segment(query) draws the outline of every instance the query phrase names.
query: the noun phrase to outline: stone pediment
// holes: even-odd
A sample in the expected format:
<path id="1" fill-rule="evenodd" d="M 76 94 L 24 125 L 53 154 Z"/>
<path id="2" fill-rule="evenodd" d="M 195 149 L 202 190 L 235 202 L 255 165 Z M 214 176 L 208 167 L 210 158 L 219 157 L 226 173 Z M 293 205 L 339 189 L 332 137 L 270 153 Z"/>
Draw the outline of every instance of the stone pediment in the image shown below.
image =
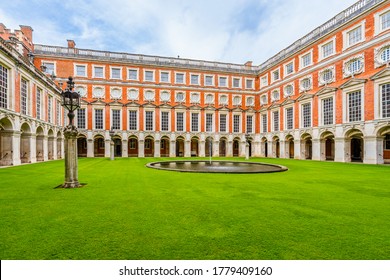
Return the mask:
<path id="1" fill-rule="evenodd" d="M 374 80 L 383 78 L 390 77 L 390 67 L 386 67 L 386 68 L 380 71 L 374 75 L 369 78 L 372 80 Z"/>
<path id="2" fill-rule="evenodd" d="M 140 106 L 140 107 L 151 108 L 156 108 L 157 107 L 156 104 L 153 103 L 149 101 L 150 102 L 145 103 L 141 105 Z"/>
<path id="3" fill-rule="evenodd" d="M 275 102 L 271 104 L 268 108 L 269 109 L 279 108 L 281 105 L 281 103 L 280 103 Z"/>
<path id="4" fill-rule="evenodd" d="M 214 107 L 209 105 L 205 107 L 202 109 L 210 111 L 214 111 L 217 109 Z"/>
<path id="5" fill-rule="evenodd" d="M 319 96 L 327 94 L 336 92 L 337 90 L 337 88 L 335 87 L 328 87 L 326 86 L 322 88 L 322 89 L 315 93 L 315 96 Z"/>
<path id="6" fill-rule="evenodd" d="M 174 106 L 172 106 L 172 108 L 179 109 L 187 109 L 187 107 L 182 103 L 180 103 Z"/>
<path id="7" fill-rule="evenodd" d="M 360 79 L 356 78 L 352 78 L 340 86 L 341 90 L 342 89 L 350 87 L 364 83 L 366 83 L 367 79 Z"/>
<path id="8" fill-rule="evenodd" d="M 297 102 L 303 100 L 309 99 L 314 97 L 314 94 L 312 94 L 304 93 L 300 95 L 296 100 Z"/>
<path id="9" fill-rule="evenodd" d="M 139 103 L 134 101 L 133 99 L 132 101 L 125 104 L 124 105 L 128 107 L 138 107 L 141 105 Z"/>
<path id="10" fill-rule="evenodd" d="M 117 101 L 119 100 L 115 100 L 113 101 L 108 103 L 109 105 L 114 106 L 124 106 L 125 104 L 121 102 Z"/>
<path id="11" fill-rule="evenodd" d="M 290 98 L 290 97 L 287 98 L 279 105 L 284 106 L 295 103 L 295 100 Z"/>
<path id="12" fill-rule="evenodd" d="M 192 110 L 200 110 L 203 108 L 198 104 L 192 104 L 189 108 Z"/>
<path id="13" fill-rule="evenodd" d="M 95 100 L 89 103 L 95 105 L 100 105 L 104 106 L 108 104 L 109 103 L 104 102 L 102 99 L 99 99 Z"/>
<path id="14" fill-rule="evenodd" d="M 173 107 L 171 105 L 166 102 L 163 103 L 158 106 L 160 108 L 170 109 Z"/>
<path id="15" fill-rule="evenodd" d="M 237 106 L 235 107 L 230 111 L 237 112 L 243 112 L 243 109 L 240 107 Z"/>

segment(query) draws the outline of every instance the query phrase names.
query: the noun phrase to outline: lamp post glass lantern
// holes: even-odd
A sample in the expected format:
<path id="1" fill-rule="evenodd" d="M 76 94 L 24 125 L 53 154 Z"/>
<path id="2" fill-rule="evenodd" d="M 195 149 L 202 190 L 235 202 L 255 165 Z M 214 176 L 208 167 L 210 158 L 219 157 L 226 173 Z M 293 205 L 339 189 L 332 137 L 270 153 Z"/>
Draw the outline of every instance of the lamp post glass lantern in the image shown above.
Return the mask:
<path id="1" fill-rule="evenodd" d="M 65 181 L 62 187 L 65 188 L 75 188 L 81 186 L 78 180 L 78 172 L 77 149 L 77 139 L 78 131 L 73 122 L 75 116 L 74 111 L 80 108 L 80 95 L 76 92 L 73 91 L 74 85 L 73 77 L 69 77 L 67 84 L 67 88 L 61 93 L 62 97 L 62 106 L 69 111 L 68 112 L 69 124 L 64 128 L 65 144 Z"/>

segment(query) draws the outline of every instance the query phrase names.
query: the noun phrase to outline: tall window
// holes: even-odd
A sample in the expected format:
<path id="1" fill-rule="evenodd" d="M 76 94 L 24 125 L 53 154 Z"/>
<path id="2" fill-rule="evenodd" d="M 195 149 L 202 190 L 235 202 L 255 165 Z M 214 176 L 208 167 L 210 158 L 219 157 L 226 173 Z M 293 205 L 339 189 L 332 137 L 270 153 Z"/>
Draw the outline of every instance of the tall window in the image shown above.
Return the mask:
<path id="1" fill-rule="evenodd" d="M 129 113 L 129 130 L 137 130 L 137 111 L 135 110 L 130 110 Z"/>
<path id="2" fill-rule="evenodd" d="M 273 114 L 273 131 L 279 131 L 279 111 L 274 111 Z"/>
<path id="3" fill-rule="evenodd" d="M 381 31 L 382 30 L 386 30 L 384 29 L 390 28 L 390 11 L 380 16 Z"/>
<path id="4" fill-rule="evenodd" d="M 325 125 L 329 125 L 333 124 L 333 97 L 331 97 L 322 100 L 323 118 L 323 124 Z"/>
<path id="5" fill-rule="evenodd" d="M 388 83 L 381 86 L 381 90 L 382 110 L 382 118 L 390 118 L 390 83 Z"/>
<path id="6" fill-rule="evenodd" d="M 95 129 L 103 129 L 103 109 L 95 109 Z"/>
<path id="7" fill-rule="evenodd" d="M 53 106 L 52 105 L 53 99 L 50 95 L 48 98 L 48 106 L 47 110 L 48 122 L 51 123 L 52 123 L 52 110 Z"/>
<path id="8" fill-rule="evenodd" d="M 169 131 L 169 112 L 164 111 L 162 112 L 161 113 L 161 131 Z"/>
<path id="9" fill-rule="evenodd" d="M 280 74 L 279 70 L 276 70 L 272 72 L 272 80 L 275 81 L 279 80 L 280 78 Z"/>
<path id="10" fill-rule="evenodd" d="M 121 110 L 114 109 L 113 111 L 112 109 L 112 129 L 118 129 L 122 128 L 120 126 L 120 116 Z"/>
<path id="11" fill-rule="evenodd" d="M 240 132 L 240 115 L 234 115 L 233 118 L 233 132 L 238 133 Z"/>
<path id="12" fill-rule="evenodd" d="M 311 65 L 312 61 L 312 57 L 311 53 L 312 52 L 308 53 L 302 56 L 301 59 L 301 66 L 302 68 Z"/>
<path id="13" fill-rule="evenodd" d="M 291 107 L 289 108 L 287 108 L 285 112 L 286 112 L 286 129 L 289 130 L 293 129 L 293 108 Z"/>
<path id="14" fill-rule="evenodd" d="M 262 114 L 261 118 L 262 120 L 262 132 L 265 133 L 266 133 L 268 129 L 267 128 L 267 114 Z"/>
<path id="15" fill-rule="evenodd" d="M 195 131 L 199 131 L 199 113 L 192 113 L 191 116 L 191 130 L 197 132 Z"/>
<path id="16" fill-rule="evenodd" d="M 80 129 L 85 129 L 86 127 L 85 128 L 86 119 L 85 112 L 85 108 L 81 108 L 77 110 L 77 127 Z"/>
<path id="17" fill-rule="evenodd" d="M 145 130 L 148 131 L 153 131 L 153 126 L 154 122 L 153 117 L 153 111 L 146 111 L 145 114 Z"/>
<path id="18" fill-rule="evenodd" d="M 251 115 L 247 115 L 246 118 L 246 133 L 252 133 L 253 131 L 253 116 Z"/>
<path id="19" fill-rule="evenodd" d="M 362 26 L 360 26 L 352 30 L 347 33 L 348 39 L 348 46 L 351 46 L 361 41 L 362 39 Z"/>
<path id="20" fill-rule="evenodd" d="M 207 113 L 206 116 L 206 132 L 212 132 L 213 130 L 213 114 Z"/>
<path id="21" fill-rule="evenodd" d="M 57 125 L 61 125 L 61 110 L 60 101 L 58 100 L 56 100 L 56 108 L 57 116 L 56 114 L 57 121 Z"/>
<path id="22" fill-rule="evenodd" d="M 227 115 L 225 114 L 220 114 L 219 117 L 219 131 L 222 132 L 227 132 Z"/>
<path id="23" fill-rule="evenodd" d="M 361 111 L 361 92 L 360 90 L 358 91 L 352 92 L 348 94 L 348 121 L 350 122 L 361 121 L 361 116 L 362 118 Z"/>
<path id="24" fill-rule="evenodd" d="M 182 112 L 177 112 L 176 115 L 176 130 L 179 131 L 184 131 L 184 113 Z"/>
<path id="25" fill-rule="evenodd" d="M 36 97 L 36 115 L 37 119 L 41 119 L 41 98 L 42 90 L 38 88 L 37 90 Z"/>
<path id="26" fill-rule="evenodd" d="M 3 108 L 7 108 L 8 98 L 8 69 L 0 65 L 0 107 Z"/>
<path id="27" fill-rule="evenodd" d="M 302 111 L 303 123 L 302 123 L 304 128 L 309 127 L 311 127 L 311 103 L 307 103 L 302 105 Z"/>
<path id="28" fill-rule="evenodd" d="M 294 64 L 295 63 L 291 62 L 287 64 L 286 63 L 285 70 L 285 75 L 288 75 L 293 73 L 294 71 Z"/>
<path id="29" fill-rule="evenodd" d="M 27 113 L 27 98 L 28 82 L 26 80 L 22 79 L 21 82 L 21 91 L 20 89 L 21 95 L 21 113 L 26 115 Z"/>

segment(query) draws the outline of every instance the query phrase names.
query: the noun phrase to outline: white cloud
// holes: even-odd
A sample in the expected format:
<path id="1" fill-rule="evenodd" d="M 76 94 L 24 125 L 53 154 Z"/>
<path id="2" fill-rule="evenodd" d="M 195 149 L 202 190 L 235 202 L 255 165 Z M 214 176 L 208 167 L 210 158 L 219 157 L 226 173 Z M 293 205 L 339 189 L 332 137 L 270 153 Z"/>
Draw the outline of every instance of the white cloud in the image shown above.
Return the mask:
<path id="1" fill-rule="evenodd" d="M 66 39 L 74 39 L 79 48 L 98 49 L 156 55 L 198 59 L 239 63 L 244 63 L 248 60 L 253 60 L 255 64 L 260 64 L 355 2 L 355 0 L 292 0 L 288 1 L 282 0 L 200 0 L 196 1 L 168 0 L 134 0 L 130 1 L 114 0 L 96 0 L 92 1 L 82 0 L 55 1 L 46 6 L 42 4 L 38 5 L 33 1 L 24 4 L 24 13 L 15 14 L 16 9 L 11 4 L 0 7 L 0 17 L 5 24 L 13 26 L 20 24 L 33 26 L 36 43 L 66 45 Z"/>

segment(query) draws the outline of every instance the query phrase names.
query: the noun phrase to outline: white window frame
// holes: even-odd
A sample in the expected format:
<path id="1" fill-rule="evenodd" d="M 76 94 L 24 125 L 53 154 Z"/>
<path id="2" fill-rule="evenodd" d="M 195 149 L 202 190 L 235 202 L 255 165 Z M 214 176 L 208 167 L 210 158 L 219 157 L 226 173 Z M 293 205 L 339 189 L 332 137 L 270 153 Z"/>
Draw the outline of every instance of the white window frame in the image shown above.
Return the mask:
<path id="1" fill-rule="evenodd" d="M 390 29 L 390 26 L 384 29 L 382 27 L 381 21 L 381 17 L 385 14 L 389 13 L 390 11 L 390 7 L 387 8 L 379 12 L 374 14 L 375 30 L 374 36 L 375 36 L 381 33 Z"/>
<path id="2" fill-rule="evenodd" d="M 251 107 L 255 106 L 255 97 L 253 96 L 248 96 L 246 97 L 245 98 L 245 102 L 246 106 L 250 106 Z M 251 99 L 253 100 L 252 104 L 248 104 L 250 103 L 249 100 Z"/>
<path id="3" fill-rule="evenodd" d="M 255 84 L 255 80 L 252 78 L 245 78 L 245 89 L 254 89 Z M 248 81 L 251 81 L 251 87 L 248 87 Z"/>
<path id="4" fill-rule="evenodd" d="M 212 111 L 205 111 L 204 118 L 204 131 L 207 133 L 215 132 L 216 131 L 215 128 L 215 123 L 216 125 L 215 118 L 215 113 Z M 212 124 L 211 131 L 208 131 L 207 128 L 207 115 L 212 115 Z"/>
<path id="5" fill-rule="evenodd" d="M 271 102 L 274 102 L 280 100 L 281 96 L 280 94 L 280 90 L 281 89 L 277 88 L 271 91 Z M 277 95 L 277 96 L 274 95 L 278 94 Z"/>
<path id="6" fill-rule="evenodd" d="M 103 65 L 92 65 L 92 78 L 105 79 L 105 66 Z M 102 77 L 98 77 L 94 74 L 96 73 L 95 70 L 97 68 L 101 68 L 103 69 L 102 73 Z"/>
<path id="7" fill-rule="evenodd" d="M 286 77 L 295 73 L 295 60 L 291 60 L 283 65 L 284 73 L 284 77 Z M 287 66 L 291 65 L 292 63 L 292 71 L 291 73 L 287 73 Z"/>
<path id="8" fill-rule="evenodd" d="M 347 78 L 353 76 L 363 73 L 365 70 L 365 60 L 364 53 L 362 53 L 357 55 L 356 55 L 347 59 L 343 61 L 343 78 Z M 362 65 L 361 69 L 356 72 L 352 73 L 349 70 L 349 65 L 356 60 L 360 60 L 362 64 Z"/>
<path id="9" fill-rule="evenodd" d="M 175 102 L 184 103 L 186 102 L 186 92 L 184 91 L 175 91 Z M 178 94 L 181 94 L 179 93 L 183 94 L 183 100 L 179 100 L 178 98 Z"/>
<path id="10" fill-rule="evenodd" d="M 160 113 L 160 130 L 164 132 L 171 132 L 171 114 L 170 110 L 161 110 Z M 163 126 L 162 118 L 162 114 L 163 112 L 168 113 L 168 130 L 162 130 L 162 124 Z"/>
<path id="11" fill-rule="evenodd" d="M 330 84 L 336 81 L 336 76 L 335 65 L 332 65 L 327 67 L 323 69 L 321 69 L 318 73 L 318 85 L 321 86 L 325 85 Z M 331 80 L 330 81 L 326 81 L 323 79 L 323 75 L 325 71 L 329 71 L 327 70 L 331 71 L 333 76 Z"/>
<path id="12" fill-rule="evenodd" d="M 155 74 L 156 71 L 152 69 L 144 69 L 143 74 L 143 81 L 146 82 L 155 82 L 156 79 Z M 152 79 L 151 80 L 147 80 L 146 78 L 146 74 L 147 72 L 151 72 L 153 75 Z"/>
<path id="13" fill-rule="evenodd" d="M 233 77 L 232 80 L 232 87 L 235 88 L 242 88 L 242 78 L 240 77 Z M 238 80 L 238 86 L 235 86 L 234 83 L 235 80 Z"/>
<path id="14" fill-rule="evenodd" d="M 111 99 L 115 99 L 117 100 L 122 99 L 122 89 L 121 87 L 113 86 L 115 87 L 110 87 L 110 97 Z M 119 90 L 120 95 L 117 97 L 113 96 L 113 91 L 115 90 Z"/>
<path id="15" fill-rule="evenodd" d="M 139 109 L 137 108 L 128 108 L 127 113 L 128 123 L 128 127 L 126 128 L 130 131 L 138 131 L 139 129 Z M 130 120 L 129 115 L 130 111 L 135 111 L 136 113 L 136 129 L 130 129 Z"/>
<path id="16" fill-rule="evenodd" d="M 305 100 L 305 101 L 299 104 L 299 112 L 300 124 L 300 128 L 305 129 L 307 129 L 313 127 L 313 107 L 312 100 L 308 101 Z M 307 104 L 310 104 L 310 126 L 306 127 L 304 125 L 304 119 L 303 110 L 303 106 Z"/>
<path id="17" fill-rule="evenodd" d="M 266 94 L 262 94 L 260 97 L 260 105 L 264 105 L 268 104 L 268 93 L 264 93 Z"/>
<path id="18" fill-rule="evenodd" d="M 212 93 L 205 93 L 204 96 L 204 103 L 208 105 L 212 105 L 215 104 L 215 95 Z M 209 102 L 207 100 L 207 96 L 212 96 L 212 100 Z"/>
<path id="19" fill-rule="evenodd" d="M 184 72 L 175 72 L 175 84 L 186 84 L 186 73 Z M 183 82 L 178 82 L 177 80 L 177 76 L 178 74 L 183 75 Z"/>
<path id="20" fill-rule="evenodd" d="M 290 105 L 285 107 L 284 108 L 284 129 L 287 130 L 293 130 L 295 126 L 295 117 L 294 112 L 295 108 L 293 104 Z M 290 109 L 291 108 L 293 113 L 292 116 L 292 128 L 289 128 L 287 127 L 288 123 L 287 114 L 287 109 Z"/>
<path id="21" fill-rule="evenodd" d="M 170 83 L 171 81 L 171 75 L 170 71 L 160 71 L 160 83 Z M 167 74 L 168 75 L 168 79 L 167 81 L 163 81 L 162 79 L 162 75 L 164 74 Z"/>
<path id="22" fill-rule="evenodd" d="M 155 127 L 156 111 L 154 110 L 145 109 L 144 114 L 144 118 L 143 122 L 144 126 L 144 130 L 149 132 L 150 131 L 155 131 Z M 152 129 L 150 130 L 146 130 L 146 112 L 150 112 L 154 113 L 152 115 Z"/>
<path id="23" fill-rule="evenodd" d="M 389 83 L 389 77 L 383 77 L 374 80 L 374 118 L 375 120 L 380 119 L 384 120 L 383 116 L 382 107 L 382 94 L 381 87 L 384 83 L 385 84 Z"/>
<path id="24" fill-rule="evenodd" d="M 268 72 L 267 74 L 262 76 L 260 79 L 260 87 L 267 87 L 269 85 L 268 80 Z"/>
<path id="25" fill-rule="evenodd" d="M 277 82 L 277 81 L 281 80 L 281 74 L 280 67 L 277 68 L 271 71 L 271 83 Z M 278 77 L 279 75 L 278 79 L 275 79 L 275 72 L 278 72 Z"/>
<path id="26" fill-rule="evenodd" d="M 114 127 L 113 126 L 113 111 L 115 110 L 119 111 L 119 130 L 122 130 L 122 123 L 123 125 L 122 118 L 122 112 L 121 107 L 115 106 L 117 107 L 111 107 L 110 110 L 110 128 Z"/>
<path id="27" fill-rule="evenodd" d="M 271 111 L 271 124 L 272 122 L 271 131 L 274 132 L 280 132 L 281 130 L 280 123 L 281 125 L 281 116 L 279 108 L 276 109 Z M 279 128 L 275 129 L 275 120 L 274 115 L 277 111 L 278 115 L 278 127 Z"/>
<path id="28" fill-rule="evenodd" d="M 110 79 L 118 80 L 122 80 L 122 68 L 124 67 L 118 66 L 110 66 Z M 118 78 L 114 78 L 112 74 L 113 74 L 113 69 L 118 69 L 120 70 L 119 75 L 120 73 L 120 77 Z"/>
<path id="29" fill-rule="evenodd" d="M 77 124 L 77 128 L 80 129 L 87 129 L 88 112 L 88 108 L 85 106 L 81 106 L 80 108 L 76 110 L 75 111 L 75 121 Z M 85 113 L 84 124 L 84 128 L 80 128 L 79 123 L 79 119 L 78 110 L 81 109 L 83 109 Z"/>
<path id="30" fill-rule="evenodd" d="M 333 36 L 332 38 L 326 41 L 319 45 L 318 46 L 318 50 L 319 56 L 318 54 L 319 59 L 318 60 L 320 61 L 327 58 L 334 56 L 336 53 L 336 36 Z M 323 48 L 330 43 L 333 43 L 332 53 L 326 56 L 324 56 Z"/>
<path id="31" fill-rule="evenodd" d="M 347 49 L 360 43 L 365 41 L 365 26 L 366 20 L 364 20 L 356 24 L 348 29 L 343 31 L 343 50 Z M 349 44 L 349 33 L 357 28 L 361 28 L 362 37 L 361 40 L 356 42 L 352 44 Z"/>
<path id="32" fill-rule="evenodd" d="M 201 113 L 198 111 L 191 111 L 190 114 L 190 126 L 191 132 L 200 132 L 200 127 L 201 121 L 200 123 Z M 197 130 L 193 130 L 193 114 L 197 114 L 198 116 L 197 128 L 198 128 Z"/>
<path id="33" fill-rule="evenodd" d="M 229 81 L 228 76 L 218 76 L 218 87 L 222 87 L 227 88 L 229 85 Z M 222 80 L 225 79 L 225 85 L 221 85 L 221 80 Z"/>
<path id="34" fill-rule="evenodd" d="M 218 124 L 218 131 L 222 133 L 228 133 L 229 131 L 229 116 L 228 112 L 221 112 L 219 113 Z M 226 117 L 226 124 L 225 131 L 221 131 L 221 121 L 220 116 L 223 115 Z"/>
<path id="35" fill-rule="evenodd" d="M 200 92 L 191 92 L 190 95 L 190 103 L 195 104 L 200 104 L 201 99 L 201 95 Z M 197 100 L 195 100 L 194 96 L 197 96 Z"/>
<path id="36" fill-rule="evenodd" d="M 299 69 L 301 70 L 309 67 L 313 65 L 313 51 L 311 48 L 310 50 L 300 55 L 299 56 Z M 310 63 L 306 65 L 303 65 L 303 61 L 304 57 L 305 57 L 309 55 L 310 57 Z"/>
<path id="37" fill-rule="evenodd" d="M 215 76 L 213 75 L 208 75 L 208 74 L 206 75 L 205 73 L 204 78 L 204 85 L 207 86 L 214 86 L 215 84 Z M 209 84 L 205 81 L 207 81 L 207 78 L 211 78 L 211 84 Z"/>
<path id="38" fill-rule="evenodd" d="M 87 77 L 88 75 L 88 68 L 87 64 L 78 63 L 74 63 L 74 77 Z M 83 75 L 78 75 L 77 71 L 77 67 L 84 67 L 85 69 L 85 74 Z"/>
<path id="39" fill-rule="evenodd" d="M 155 91 L 151 89 L 144 89 L 144 95 L 143 97 L 144 101 L 149 102 L 154 102 L 156 97 Z M 147 94 L 149 92 L 153 93 L 153 97 L 149 99 L 148 100 L 146 96 Z"/>
<path id="40" fill-rule="evenodd" d="M 233 133 L 241 133 L 242 131 L 242 114 L 238 113 L 233 113 L 232 116 L 232 129 Z M 239 116 L 239 128 L 238 130 L 240 131 L 236 132 L 234 130 L 234 116 Z"/>
<path id="41" fill-rule="evenodd" d="M 92 89 L 92 97 L 95 98 L 101 99 L 105 98 L 105 86 L 101 85 L 97 85 L 99 86 L 93 86 Z M 103 93 L 101 97 L 98 97 L 94 95 L 94 93 L 97 88 L 101 88 L 102 89 L 102 93 Z"/>
<path id="42" fill-rule="evenodd" d="M 225 94 L 220 94 L 218 97 L 219 101 L 218 99 L 218 104 L 221 105 L 226 105 L 226 107 L 229 103 L 229 96 Z M 224 102 L 220 99 L 222 99 L 222 97 L 225 97 L 226 98 L 226 102 Z"/>
<path id="43" fill-rule="evenodd" d="M 56 61 L 42 60 L 41 63 L 42 67 L 43 65 L 52 64 L 53 64 L 53 72 L 55 73 L 51 73 L 47 72 L 47 68 L 46 71 L 44 73 L 51 75 L 53 75 L 51 74 L 57 75 L 56 66 L 57 61 L 56 63 Z"/>
<path id="44" fill-rule="evenodd" d="M 190 85 L 200 85 L 200 74 L 196 73 L 190 73 Z M 193 83 L 192 81 L 192 77 L 194 76 L 197 76 L 198 81 L 196 82 L 198 83 Z"/>
<path id="45" fill-rule="evenodd" d="M 139 90 L 136 88 L 128 88 L 127 91 L 127 100 L 139 100 Z M 136 94 L 135 98 L 130 98 L 130 92 L 132 92 L 135 91 L 136 93 Z"/>
<path id="46" fill-rule="evenodd" d="M 245 119 L 246 133 L 252 134 L 253 132 L 254 134 L 255 126 L 255 119 L 256 119 L 254 114 L 252 113 L 248 114 L 247 113 Z M 252 126 L 250 131 L 248 131 L 248 117 L 251 117 L 252 119 Z"/>
<path id="47" fill-rule="evenodd" d="M 242 96 L 238 95 L 233 95 L 232 98 L 232 105 L 235 106 L 241 106 L 242 104 Z M 236 99 L 238 100 L 239 98 L 239 102 L 237 103 L 236 104 L 234 100 Z"/>
<path id="48" fill-rule="evenodd" d="M 295 92 L 295 90 L 294 83 L 288 83 L 290 84 L 286 84 L 283 88 L 283 94 L 284 98 L 291 96 L 294 96 Z M 292 88 L 292 92 L 291 94 L 287 94 L 286 88 L 289 86 L 293 87 Z"/>
<path id="49" fill-rule="evenodd" d="M 168 90 L 164 90 L 160 91 L 160 101 L 163 102 L 170 102 L 171 98 L 171 92 Z M 168 94 L 167 99 L 163 99 L 163 94 Z"/>
<path id="50" fill-rule="evenodd" d="M 312 75 L 308 75 L 306 76 L 305 76 L 300 79 L 299 80 L 299 87 L 300 93 L 305 92 L 307 92 L 313 89 L 313 80 Z M 303 80 L 306 80 L 304 79 L 309 79 L 310 81 L 310 86 L 308 88 L 304 88 L 302 85 Z"/>
<path id="51" fill-rule="evenodd" d="M 318 118 L 318 122 L 319 126 L 333 126 L 337 123 L 335 123 L 336 119 L 336 99 L 335 92 L 331 92 L 326 94 L 318 96 Z M 324 123 L 324 119 L 323 104 L 323 100 L 327 99 L 329 98 L 333 98 L 333 117 L 332 124 L 326 125 Z"/>
<path id="52" fill-rule="evenodd" d="M 127 68 L 127 80 L 135 81 L 139 81 L 139 69 L 137 68 Z M 130 71 L 136 71 L 137 75 L 136 73 L 136 78 L 134 79 L 130 78 L 130 74 L 129 76 Z"/>
<path id="53" fill-rule="evenodd" d="M 188 131 L 186 129 L 186 111 L 184 110 L 175 110 L 175 131 L 181 133 L 179 132 L 184 132 Z M 177 126 L 178 122 L 177 114 L 179 113 L 182 113 L 183 115 L 183 130 L 179 131 Z"/>

